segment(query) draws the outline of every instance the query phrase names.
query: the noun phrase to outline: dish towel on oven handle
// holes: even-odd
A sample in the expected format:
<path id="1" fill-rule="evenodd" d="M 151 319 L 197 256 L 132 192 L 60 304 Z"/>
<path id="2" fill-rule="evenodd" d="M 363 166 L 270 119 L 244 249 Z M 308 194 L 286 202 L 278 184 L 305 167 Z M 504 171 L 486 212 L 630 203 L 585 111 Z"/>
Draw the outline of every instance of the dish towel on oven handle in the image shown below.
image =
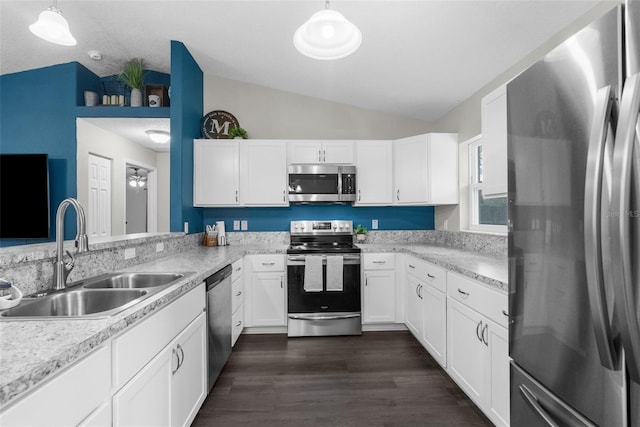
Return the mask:
<path id="1" fill-rule="evenodd" d="M 323 257 L 318 255 L 307 255 L 305 259 L 304 280 L 303 285 L 305 292 L 323 292 Z"/>
<path id="2" fill-rule="evenodd" d="M 338 255 L 329 255 L 327 256 L 326 291 L 343 291 L 343 257 Z"/>

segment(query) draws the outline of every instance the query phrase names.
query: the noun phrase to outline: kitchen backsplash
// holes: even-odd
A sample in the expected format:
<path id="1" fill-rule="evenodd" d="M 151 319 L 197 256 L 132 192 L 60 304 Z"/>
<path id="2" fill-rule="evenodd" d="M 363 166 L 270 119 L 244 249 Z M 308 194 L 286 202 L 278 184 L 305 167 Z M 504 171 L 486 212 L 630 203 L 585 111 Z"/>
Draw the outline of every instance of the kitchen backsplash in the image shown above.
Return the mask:
<path id="1" fill-rule="evenodd" d="M 115 271 L 193 248 L 202 244 L 203 233 L 185 235 L 181 233 L 163 233 L 157 235 L 124 239 L 101 243 L 90 243 L 90 251 L 76 256 L 75 267 L 69 275 L 69 282 L 75 281 L 105 273 Z M 56 248 L 55 243 L 0 248 L 0 276 L 12 282 L 26 294 L 46 289 L 51 286 Z M 409 230 L 407 231 L 370 231 L 364 244 L 371 243 L 419 243 L 450 247 L 477 252 L 496 257 L 507 257 L 507 236 L 462 232 L 454 232 L 431 230 Z M 287 245 L 289 241 L 289 232 L 226 232 L 227 240 L 230 245 Z M 131 248 L 135 250 L 135 256 L 125 259 L 125 250 L 131 252 Z M 65 248 L 73 252 L 73 241 L 65 242 Z"/>

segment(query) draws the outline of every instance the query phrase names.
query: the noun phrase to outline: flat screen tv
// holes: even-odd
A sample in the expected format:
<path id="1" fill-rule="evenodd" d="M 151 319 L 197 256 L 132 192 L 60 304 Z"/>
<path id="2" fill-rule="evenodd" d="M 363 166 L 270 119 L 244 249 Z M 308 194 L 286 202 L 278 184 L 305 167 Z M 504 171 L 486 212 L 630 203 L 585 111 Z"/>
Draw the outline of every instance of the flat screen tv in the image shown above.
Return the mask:
<path id="1" fill-rule="evenodd" d="M 50 232 L 49 183 L 48 154 L 0 154 L 0 239 L 48 239 Z"/>

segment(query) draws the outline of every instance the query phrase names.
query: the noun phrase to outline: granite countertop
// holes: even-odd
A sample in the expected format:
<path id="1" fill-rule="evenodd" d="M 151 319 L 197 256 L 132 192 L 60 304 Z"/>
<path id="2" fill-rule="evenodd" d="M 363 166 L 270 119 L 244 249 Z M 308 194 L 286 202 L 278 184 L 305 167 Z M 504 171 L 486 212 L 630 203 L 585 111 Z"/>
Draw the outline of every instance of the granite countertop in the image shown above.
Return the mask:
<path id="1" fill-rule="evenodd" d="M 209 275 L 248 254 L 286 253 L 287 245 L 243 245 L 220 247 L 200 247 L 117 271 L 156 272 L 175 272 L 188 273 L 180 281 L 136 305 L 112 317 L 101 319 L 87 319 L 0 321 L 0 409 L 17 397 L 21 396 L 53 374 L 79 359 L 116 335 L 200 284 Z M 450 248 L 422 244 L 360 244 L 363 253 L 382 252 L 400 252 L 407 253 L 467 276 L 506 292 L 507 286 L 507 260 Z"/>

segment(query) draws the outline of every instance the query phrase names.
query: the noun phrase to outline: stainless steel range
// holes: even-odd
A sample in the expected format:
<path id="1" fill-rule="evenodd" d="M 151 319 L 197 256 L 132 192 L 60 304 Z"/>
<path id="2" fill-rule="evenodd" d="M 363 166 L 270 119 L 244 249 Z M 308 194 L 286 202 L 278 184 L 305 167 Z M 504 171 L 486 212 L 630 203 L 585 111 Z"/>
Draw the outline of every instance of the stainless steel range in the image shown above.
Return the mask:
<path id="1" fill-rule="evenodd" d="M 361 250 L 353 244 L 353 222 L 345 220 L 321 220 L 319 221 L 292 221 L 290 225 L 290 246 L 287 250 L 288 302 L 288 336 L 360 335 L 362 330 L 361 319 L 361 270 Z"/>

